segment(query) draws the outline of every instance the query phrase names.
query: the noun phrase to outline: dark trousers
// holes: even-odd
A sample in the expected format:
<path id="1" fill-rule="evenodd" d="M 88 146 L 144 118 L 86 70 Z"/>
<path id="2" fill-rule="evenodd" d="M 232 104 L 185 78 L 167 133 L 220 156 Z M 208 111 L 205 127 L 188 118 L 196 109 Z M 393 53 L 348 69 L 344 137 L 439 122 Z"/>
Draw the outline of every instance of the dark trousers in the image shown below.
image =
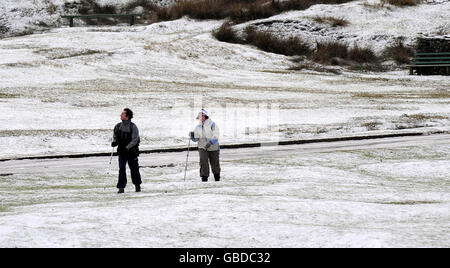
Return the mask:
<path id="1" fill-rule="evenodd" d="M 140 174 L 139 169 L 138 158 L 136 155 L 120 154 L 119 157 L 119 176 L 118 181 L 117 188 L 125 188 L 127 183 L 126 168 L 127 161 L 131 172 L 132 183 L 135 185 L 139 185 L 142 183 Z"/>
<path id="2" fill-rule="evenodd" d="M 200 163 L 200 175 L 202 178 L 204 180 L 208 178 L 210 174 L 210 165 L 211 163 L 211 168 L 213 173 L 216 180 L 220 180 L 220 173 L 221 169 L 220 166 L 219 151 L 207 151 L 203 149 L 199 149 Z"/>

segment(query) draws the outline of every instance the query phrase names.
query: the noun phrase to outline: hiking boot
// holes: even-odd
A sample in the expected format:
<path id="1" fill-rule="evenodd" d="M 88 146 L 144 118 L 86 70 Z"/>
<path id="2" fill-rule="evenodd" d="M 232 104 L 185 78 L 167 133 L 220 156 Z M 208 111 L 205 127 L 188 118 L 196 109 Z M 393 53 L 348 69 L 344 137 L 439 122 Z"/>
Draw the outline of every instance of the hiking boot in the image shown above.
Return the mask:
<path id="1" fill-rule="evenodd" d="M 208 177 L 202 177 L 202 182 L 207 182 L 208 181 Z"/>
<path id="2" fill-rule="evenodd" d="M 135 188 L 135 192 L 141 192 L 141 189 L 140 185 L 136 185 Z"/>
<path id="3" fill-rule="evenodd" d="M 123 193 L 124 193 L 124 188 L 119 188 L 118 194 Z"/>
<path id="4" fill-rule="evenodd" d="M 216 182 L 220 181 L 220 174 L 215 174 L 214 177 Z"/>

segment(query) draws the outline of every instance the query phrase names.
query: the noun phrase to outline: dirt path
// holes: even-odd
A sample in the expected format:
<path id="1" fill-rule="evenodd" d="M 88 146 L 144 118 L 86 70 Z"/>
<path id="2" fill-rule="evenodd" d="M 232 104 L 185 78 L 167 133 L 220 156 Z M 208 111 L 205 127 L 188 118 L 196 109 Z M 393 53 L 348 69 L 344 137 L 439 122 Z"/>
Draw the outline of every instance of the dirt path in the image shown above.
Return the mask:
<path id="1" fill-rule="evenodd" d="M 221 149 L 221 161 L 228 161 L 258 158 L 283 156 L 290 155 L 292 156 L 327 152 L 353 150 L 359 150 L 389 147 L 415 146 L 421 144 L 441 144 L 444 146 L 450 146 L 450 134 L 439 134 L 435 135 L 386 138 L 381 139 L 311 143 L 307 144 L 276 146 L 265 146 L 257 148 L 231 149 Z M 12 174 L 41 174 L 75 172 L 90 169 L 109 169 L 109 157 L 85 157 L 87 158 L 59 159 L 17 160 L 0 162 L 1 175 Z M 142 154 L 140 157 L 140 165 L 144 167 L 156 167 L 179 166 L 184 165 L 186 158 L 186 152 L 175 152 L 171 153 Z M 192 150 L 189 157 L 189 163 L 196 163 L 198 160 L 198 153 Z M 113 169 L 117 168 L 114 156 Z"/>

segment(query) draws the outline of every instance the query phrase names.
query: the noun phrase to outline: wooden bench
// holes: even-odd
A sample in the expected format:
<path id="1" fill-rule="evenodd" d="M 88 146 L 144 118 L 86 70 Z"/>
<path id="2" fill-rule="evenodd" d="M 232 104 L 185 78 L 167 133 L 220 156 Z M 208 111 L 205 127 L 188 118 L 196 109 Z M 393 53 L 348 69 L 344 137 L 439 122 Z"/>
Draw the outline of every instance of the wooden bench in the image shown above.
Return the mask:
<path id="1" fill-rule="evenodd" d="M 74 25 L 74 18 L 96 18 L 115 17 L 120 17 L 118 18 L 128 17 L 129 19 L 130 25 L 134 25 L 135 21 L 135 17 L 141 16 L 141 14 L 91 14 L 87 15 L 64 15 L 60 17 L 69 19 L 70 23 L 69 22 L 70 27 L 73 27 Z"/>
<path id="2" fill-rule="evenodd" d="M 414 75 L 414 70 L 419 75 L 426 75 L 437 74 L 450 75 L 450 52 L 442 52 L 440 53 L 416 53 L 413 61 L 411 65 L 409 65 L 410 71 L 410 75 Z"/>

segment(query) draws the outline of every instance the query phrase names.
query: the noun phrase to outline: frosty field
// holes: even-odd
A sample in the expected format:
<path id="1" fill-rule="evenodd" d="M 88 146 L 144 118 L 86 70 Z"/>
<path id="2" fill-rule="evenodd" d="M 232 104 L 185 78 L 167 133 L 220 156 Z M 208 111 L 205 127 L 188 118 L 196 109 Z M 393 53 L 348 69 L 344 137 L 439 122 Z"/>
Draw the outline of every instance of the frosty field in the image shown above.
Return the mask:
<path id="1" fill-rule="evenodd" d="M 449 78 L 440 76 L 434 77 L 409 76 L 407 70 L 385 73 L 370 73 L 344 72 L 339 75 L 331 73 L 288 70 L 293 64 L 288 57 L 260 51 L 252 47 L 219 42 L 211 36 L 211 31 L 220 26 L 221 22 L 213 21 L 202 22 L 183 19 L 175 21 L 135 27 L 119 26 L 62 28 L 39 34 L 0 40 L 0 111 L 3 115 L 0 131 L 2 158 L 27 155 L 107 151 L 113 126 L 119 121 L 120 111 L 125 107 L 131 108 L 136 114 L 134 121 L 140 129 L 143 148 L 187 145 L 187 132 L 195 125 L 195 115 L 203 105 L 221 128 L 221 143 L 297 139 L 324 136 L 343 136 L 368 132 L 375 133 L 429 127 L 448 130 L 450 113 Z"/>
<path id="2" fill-rule="evenodd" d="M 106 177 L 108 157 L 80 159 L 6 161 L 0 164 L 3 173 L 15 173 L 0 179 L 0 196 L 3 204 L 0 213 L 0 246 L 5 247 L 449 247 L 450 160 L 450 135 L 433 135 L 422 137 L 394 138 L 371 141 L 345 142 L 232 150 L 222 150 L 223 181 L 201 183 L 198 174 L 198 154 L 191 152 L 187 181 L 183 181 L 185 153 L 178 153 L 141 155 L 140 161 L 143 183 L 143 192 L 134 194 L 132 185 L 128 185 L 125 195 L 115 194 L 116 172 Z"/>
<path id="3" fill-rule="evenodd" d="M 296 64 L 291 57 L 260 51 L 256 47 L 219 42 L 210 34 L 225 21 L 197 21 L 185 17 L 178 20 L 131 27 L 127 25 L 52 28 L 39 33 L 0 39 L 0 247 L 450 247 L 450 80 L 448 76 L 409 76 L 407 68 L 386 72 L 351 71 L 337 66 L 327 66 L 327 71 L 291 70 Z M 124 196 L 116 194 L 117 158 L 109 168 L 109 157 L 95 157 L 75 159 L 13 160 L 19 157 L 104 152 L 109 152 L 113 128 L 125 106 L 131 108 L 135 114 L 133 121 L 140 128 L 141 150 L 188 146 L 187 135 L 197 123 L 195 118 L 201 107 L 206 108 L 220 129 L 220 144 L 229 144 L 414 132 L 433 135 L 382 139 L 221 150 L 222 182 L 199 183 L 198 152 L 190 152 L 187 181 L 183 181 L 186 153 L 142 154 L 139 160 L 143 179 L 142 193 L 134 193 L 130 180 Z M 361 41 L 378 52 L 397 38 L 404 37 L 410 43 L 418 32 L 432 33 L 450 23 L 448 16 L 443 15 L 450 7 L 450 1 L 429 1 L 422 6 L 376 10 L 364 1 L 354 1 L 341 6 L 322 5 L 303 11 L 289 12 L 260 21 L 260 25 L 271 25 L 269 30 L 286 34 L 299 23 L 314 28 L 311 16 L 333 14 L 349 19 L 349 28 L 298 33 L 312 38 L 317 34 L 340 36 L 349 42 Z M 34 17 L 14 28 L 21 33 Z M 0 9 L 11 8 L 12 0 Z"/>

